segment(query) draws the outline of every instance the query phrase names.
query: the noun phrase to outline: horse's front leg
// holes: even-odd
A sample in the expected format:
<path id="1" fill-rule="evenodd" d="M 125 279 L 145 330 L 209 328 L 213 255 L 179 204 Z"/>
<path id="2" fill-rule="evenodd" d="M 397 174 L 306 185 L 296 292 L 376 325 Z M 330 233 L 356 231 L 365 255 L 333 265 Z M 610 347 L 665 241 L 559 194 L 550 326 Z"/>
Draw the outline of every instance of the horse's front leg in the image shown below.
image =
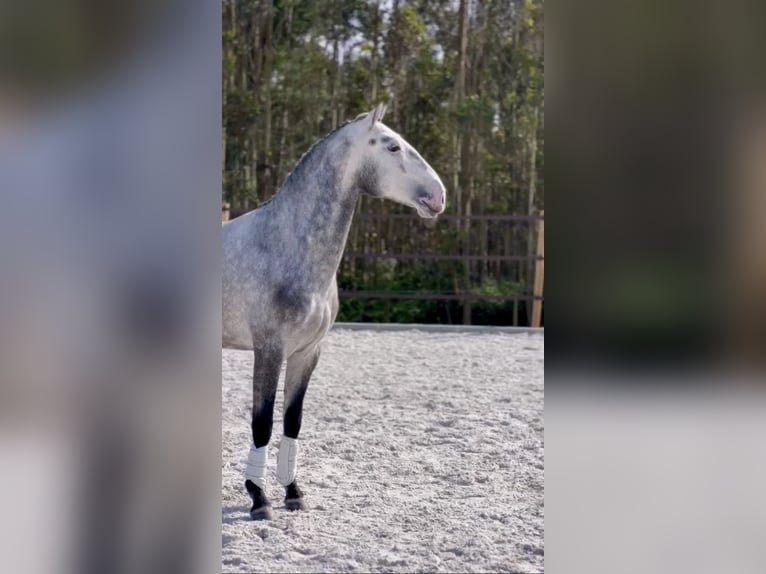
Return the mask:
<path id="1" fill-rule="evenodd" d="M 288 358 L 286 371 L 284 405 L 284 432 L 280 445 L 277 462 L 277 479 L 286 489 L 285 505 L 288 510 L 301 510 L 306 509 L 303 493 L 296 482 L 298 446 L 297 440 L 301 428 L 303 403 L 310 379 L 319 359 L 320 349 L 318 344 L 309 350 L 297 353 Z"/>
<path id="2" fill-rule="evenodd" d="M 281 346 L 272 344 L 256 345 L 254 371 L 253 377 L 252 444 L 247 463 L 245 486 L 252 499 L 253 503 L 250 513 L 252 519 L 257 520 L 270 519 L 272 515 L 270 505 L 265 492 L 267 460 L 267 447 L 271 437 L 274 405 L 280 372 L 284 356 Z"/>

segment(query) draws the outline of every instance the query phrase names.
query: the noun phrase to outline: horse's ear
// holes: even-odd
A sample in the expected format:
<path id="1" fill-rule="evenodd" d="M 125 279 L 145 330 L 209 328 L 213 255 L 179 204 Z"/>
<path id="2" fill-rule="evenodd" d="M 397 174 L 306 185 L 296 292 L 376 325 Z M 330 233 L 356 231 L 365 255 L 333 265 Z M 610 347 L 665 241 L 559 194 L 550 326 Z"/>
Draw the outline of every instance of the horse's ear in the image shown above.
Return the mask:
<path id="1" fill-rule="evenodd" d="M 377 122 L 382 121 L 385 114 L 387 106 L 383 103 L 379 103 L 376 107 L 370 114 L 371 120 L 370 125 L 371 129 Z"/>

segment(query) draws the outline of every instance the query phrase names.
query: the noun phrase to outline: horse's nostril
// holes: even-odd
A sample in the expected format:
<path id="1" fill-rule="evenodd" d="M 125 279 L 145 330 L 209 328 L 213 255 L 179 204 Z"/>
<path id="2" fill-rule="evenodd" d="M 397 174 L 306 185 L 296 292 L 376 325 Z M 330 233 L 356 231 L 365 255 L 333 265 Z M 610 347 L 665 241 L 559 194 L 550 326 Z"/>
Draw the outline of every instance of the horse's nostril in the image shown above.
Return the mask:
<path id="1" fill-rule="evenodd" d="M 418 186 L 418 188 L 416 191 L 416 197 L 421 200 L 431 201 L 433 197 L 433 193 L 429 191 L 423 186 Z"/>

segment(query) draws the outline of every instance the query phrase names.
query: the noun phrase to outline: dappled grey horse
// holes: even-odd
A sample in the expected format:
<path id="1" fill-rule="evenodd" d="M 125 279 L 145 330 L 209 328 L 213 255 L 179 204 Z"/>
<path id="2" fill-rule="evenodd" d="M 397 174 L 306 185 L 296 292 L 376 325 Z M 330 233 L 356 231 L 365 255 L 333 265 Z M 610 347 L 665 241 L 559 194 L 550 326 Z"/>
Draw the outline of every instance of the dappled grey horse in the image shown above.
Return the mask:
<path id="1" fill-rule="evenodd" d="M 285 506 L 290 510 L 305 509 L 303 494 L 296 481 L 298 442 L 304 398 L 311 375 L 319 360 L 320 344 L 337 316 L 338 304 L 336 276 L 359 195 L 387 198 L 415 208 L 421 217 L 434 218 L 445 210 L 445 189 L 438 175 L 402 137 L 381 122 L 386 108 L 381 104 L 372 112 L 363 114 L 328 134 L 304 155 L 274 197 L 254 210 L 223 225 L 223 274 L 222 279 L 223 347 L 254 350 L 252 429 L 253 444 L 248 455 L 245 486 L 253 501 L 250 514 L 253 519 L 271 518 L 270 505 L 265 493 L 268 443 L 271 437 L 274 406 L 281 366 L 287 360 L 284 390 L 284 429 L 277 456 L 276 480 L 286 488 Z"/>

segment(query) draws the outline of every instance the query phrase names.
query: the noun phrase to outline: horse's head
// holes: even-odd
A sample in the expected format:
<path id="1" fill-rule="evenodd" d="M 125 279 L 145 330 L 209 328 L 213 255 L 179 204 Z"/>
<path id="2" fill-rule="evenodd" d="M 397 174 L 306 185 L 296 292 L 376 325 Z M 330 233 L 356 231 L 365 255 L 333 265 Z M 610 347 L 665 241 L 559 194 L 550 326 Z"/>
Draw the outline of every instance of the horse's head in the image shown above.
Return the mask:
<path id="1" fill-rule="evenodd" d="M 415 208 L 422 218 L 435 218 L 445 210 L 445 187 L 435 171 L 403 137 L 381 122 L 386 110 L 385 105 L 380 104 L 371 112 L 360 118 L 356 123 L 354 147 L 357 162 L 355 173 L 356 183 L 363 193 L 376 197 L 387 198 L 402 204 Z"/>

